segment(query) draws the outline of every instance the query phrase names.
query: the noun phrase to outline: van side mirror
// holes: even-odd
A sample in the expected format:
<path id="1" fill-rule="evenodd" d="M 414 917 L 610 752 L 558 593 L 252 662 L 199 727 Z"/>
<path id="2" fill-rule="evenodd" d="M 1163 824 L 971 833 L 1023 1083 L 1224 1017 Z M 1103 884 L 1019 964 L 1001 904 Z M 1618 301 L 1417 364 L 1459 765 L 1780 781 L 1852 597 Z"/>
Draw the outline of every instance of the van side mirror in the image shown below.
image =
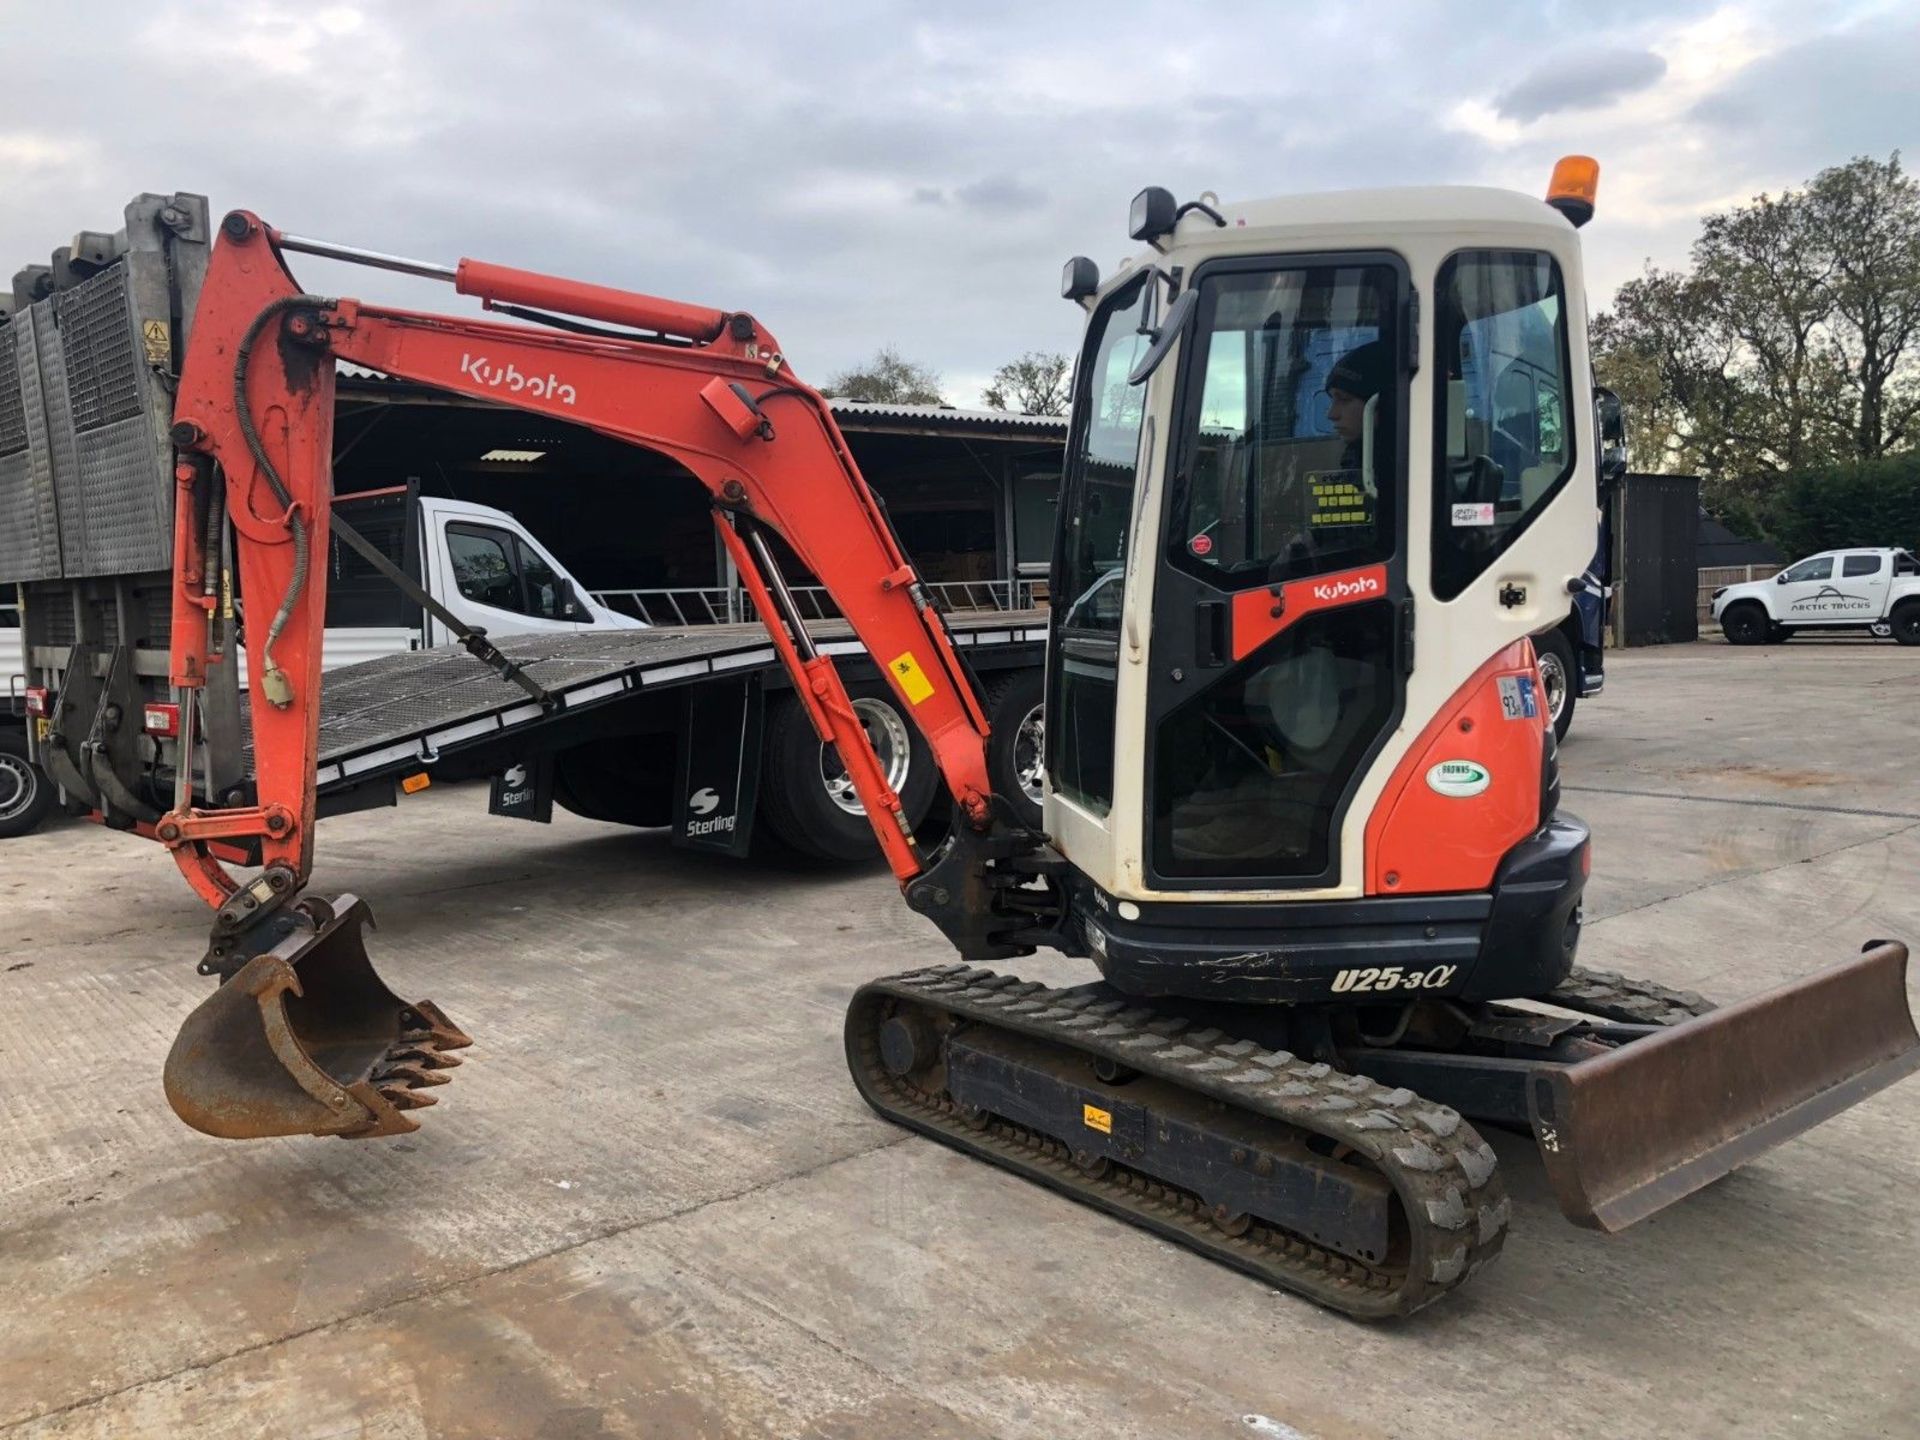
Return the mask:
<path id="1" fill-rule="evenodd" d="M 1611 486 L 1623 479 L 1628 470 L 1628 436 L 1623 404 L 1616 393 L 1604 387 L 1595 387 L 1593 395 L 1600 454 L 1598 474 L 1602 486 Z"/>

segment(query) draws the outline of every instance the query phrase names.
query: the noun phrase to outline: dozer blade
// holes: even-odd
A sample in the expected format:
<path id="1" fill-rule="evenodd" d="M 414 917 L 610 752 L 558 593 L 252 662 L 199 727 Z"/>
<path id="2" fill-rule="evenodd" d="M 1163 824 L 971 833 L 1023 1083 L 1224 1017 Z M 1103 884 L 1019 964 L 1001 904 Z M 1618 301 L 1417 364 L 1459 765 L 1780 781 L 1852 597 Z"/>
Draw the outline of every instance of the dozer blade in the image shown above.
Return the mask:
<path id="1" fill-rule="evenodd" d="M 1612 1233 L 1639 1221 L 1920 1068 L 1920 1040 L 1909 1012 L 1905 984 L 1908 951 L 1898 943 L 1880 941 L 1850 962 L 1632 1041 L 1604 1055 L 1534 1076 L 1527 1091 L 1534 1132 L 1563 1212 L 1574 1223 Z"/>
<path id="2" fill-rule="evenodd" d="M 472 1044 L 431 1002 L 405 1003 L 382 983 L 366 953 L 362 929 L 373 921 L 365 902 L 343 894 L 336 910 L 311 898 L 301 904 L 316 923 L 250 960 L 188 1016 L 175 1041 L 163 1072 L 166 1094 L 174 1111 L 196 1130 L 225 1139 L 311 1134 L 361 1138 L 406 1133 L 419 1127 L 407 1112 L 436 1102 L 422 1087 L 444 1084 L 459 1059 L 446 1052 Z"/>

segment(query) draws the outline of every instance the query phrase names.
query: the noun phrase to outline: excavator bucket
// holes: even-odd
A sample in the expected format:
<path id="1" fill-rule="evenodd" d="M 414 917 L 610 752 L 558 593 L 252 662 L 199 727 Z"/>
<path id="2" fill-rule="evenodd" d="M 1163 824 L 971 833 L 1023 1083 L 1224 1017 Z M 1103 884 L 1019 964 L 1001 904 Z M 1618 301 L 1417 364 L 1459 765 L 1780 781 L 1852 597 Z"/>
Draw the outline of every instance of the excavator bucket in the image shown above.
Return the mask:
<path id="1" fill-rule="evenodd" d="M 430 1002 L 404 1002 L 381 981 L 366 953 L 362 929 L 373 922 L 365 902 L 344 894 L 335 909 L 311 898 L 301 903 L 315 928 L 302 929 L 245 964 L 186 1019 L 165 1062 L 164 1083 L 169 1103 L 182 1120 L 204 1133 L 226 1139 L 308 1134 L 363 1138 L 404 1133 L 419 1128 L 409 1111 L 436 1103 L 428 1088 L 446 1083 L 460 1059 L 448 1053 L 472 1042 Z"/>
<path id="2" fill-rule="evenodd" d="M 1533 1076 L 1528 1102 L 1536 1138 L 1564 1215 L 1577 1224 L 1613 1233 L 1665 1207 L 1920 1068 L 1920 1044 L 1906 996 L 1907 949 L 1895 942 L 1876 942 L 1852 961 L 1643 1037 L 1601 1056 Z"/>

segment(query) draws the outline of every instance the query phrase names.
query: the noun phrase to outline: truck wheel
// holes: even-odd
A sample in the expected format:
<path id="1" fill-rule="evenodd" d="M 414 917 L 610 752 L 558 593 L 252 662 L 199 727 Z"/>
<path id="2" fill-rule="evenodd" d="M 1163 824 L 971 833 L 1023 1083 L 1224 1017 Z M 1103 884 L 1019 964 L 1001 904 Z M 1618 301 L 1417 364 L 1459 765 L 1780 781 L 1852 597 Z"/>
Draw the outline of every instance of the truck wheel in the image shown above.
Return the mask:
<path id="1" fill-rule="evenodd" d="M 878 843 L 837 753 L 818 739 L 797 697 L 783 694 L 769 705 L 760 817 L 787 848 L 813 860 L 846 863 L 872 860 L 880 855 Z M 880 684 L 848 686 L 849 694 L 879 757 L 883 774 L 900 797 L 907 824 L 916 828 L 925 818 L 937 787 L 931 752 L 913 724 L 901 713 L 893 693 Z"/>
<path id="2" fill-rule="evenodd" d="M 673 823 L 673 784 L 677 769 L 673 735 L 603 737 L 560 752 L 554 758 L 554 801 L 564 809 L 583 818 L 644 828 L 661 828 Z"/>
<path id="3" fill-rule="evenodd" d="M 1920 646 L 1920 601 L 1908 600 L 1897 606 L 1890 618 L 1893 636 L 1900 644 L 1908 646 Z"/>
<path id="4" fill-rule="evenodd" d="M 1024 823 L 1037 831 L 1041 827 L 1044 772 L 1044 678 L 1038 668 L 1017 671 L 997 680 L 987 691 L 987 713 L 991 731 L 988 750 L 988 773 L 995 792 L 1007 798 Z"/>
<path id="5" fill-rule="evenodd" d="M 1760 604 L 1749 601 L 1730 606 L 1722 615 L 1721 626 L 1726 640 L 1733 645 L 1757 645 L 1766 643 L 1771 639 L 1772 621 Z"/>
<path id="6" fill-rule="evenodd" d="M 1570 728 L 1577 701 L 1576 673 L 1572 646 L 1564 634 L 1557 630 L 1551 630 L 1533 637 L 1548 716 L 1553 726 L 1556 740 L 1564 738 Z"/>
<path id="7" fill-rule="evenodd" d="M 0 730 L 0 838 L 9 838 L 29 833 L 36 828 L 55 804 L 56 788 L 28 757 L 26 736 L 22 731 Z"/>

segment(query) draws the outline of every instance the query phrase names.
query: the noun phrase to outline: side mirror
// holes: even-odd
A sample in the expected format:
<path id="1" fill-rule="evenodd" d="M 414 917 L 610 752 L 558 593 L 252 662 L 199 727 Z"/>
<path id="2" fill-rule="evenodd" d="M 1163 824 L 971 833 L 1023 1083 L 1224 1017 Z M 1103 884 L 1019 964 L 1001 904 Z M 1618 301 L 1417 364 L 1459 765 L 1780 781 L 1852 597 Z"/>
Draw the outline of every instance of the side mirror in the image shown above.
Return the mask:
<path id="1" fill-rule="evenodd" d="M 1775 578 L 1775 583 L 1781 585 L 1788 583 L 1788 576 L 1786 572 L 1781 572 Z"/>
<path id="2" fill-rule="evenodd" d="M 1626 447 L 1628 438 L 1623 405 L 1617 393 L 1603 387 L 1595 387 L 1594 394 L 1597 426 L 1602 448 L 1607 449 Z"/>
<path id="3" fill-rule="evenodd" d="M 1598 477 L 1603 487 L 1617 484 L 1628 472 L 1628 434 L 1623 404 L 1616 393 L 1603 387 L 1595 387 L 1593 394 L 1600 452 Z"/>
<path id="4" fill-rule="evenodd" d="M 1136 363 L 1129 375 L 1128 385 L 1139 385 L 1149 378 L 1164 360 L 1190 321 L 1197 306 L 1199 292 L 1190 289 L 1180 296 L 1169 309 L 1160 325 L 1147 333 L 1153 337 L 1149 347 Z"/>

